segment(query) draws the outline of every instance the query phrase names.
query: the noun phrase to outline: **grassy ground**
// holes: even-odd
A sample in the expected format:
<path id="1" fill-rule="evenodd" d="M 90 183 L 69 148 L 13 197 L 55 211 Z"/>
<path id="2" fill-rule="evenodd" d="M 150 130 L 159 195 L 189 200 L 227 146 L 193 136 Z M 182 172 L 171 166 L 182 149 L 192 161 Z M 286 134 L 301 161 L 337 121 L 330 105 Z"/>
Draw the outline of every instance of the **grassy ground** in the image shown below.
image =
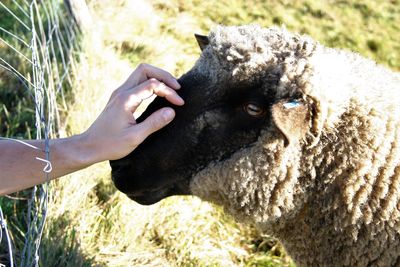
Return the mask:
<path id="1" fill-rule="evenodd" d="M 86 129 L 101 110 L 113 89 L 117 87 L 138 63 L 146 62 L 162 67 L 179 76 L 192 66 L 200 53 L 192 33 L 207 33 L 212 26 L 219 23 L 232 25 L 250 23 L 257 23 L 264 26 L 285 25 L 288 29 L 308 34 L 326 45 L 354 50 L 395 70 L 400 70 L 400 44 L 399 40 L 400 2 L 395 0 L 389 1 L 313 1 L 309 0 L 287 1 L 283 0 L 257 1 L 223 0 L 219 1 L 179 0 L 121 0 L 109 1 L 93 0 L 89 2 L 93 18 L 92 32 L 83 39 L 74 88 L 74 100 L 69 103 L 65 132 L 69 134 L 79 133 Z M 252 228 L 238 224 L 217 207 L 193 197 L 172 197 L 150 207 L 143 207 L 131 201 L 115 190 L 110 181 L 108 164 L 102 163 L 54 182 L 48 221 L 42 245 L 42 266 L 289 266 L 293 264 L 278 243 L 270 237 L 261 235 Z M 16 109 L 14 116 L 19 123 L 18 114 L 26 114 Z M 26 107 L 29 103 L 20 102 L 21 109 Z M 18 100 L 12 107 L 18 107 Z M 7 79 L 0 76 L 0 81 Z M 7 118 L 3 113 L 0 118 Z"/>

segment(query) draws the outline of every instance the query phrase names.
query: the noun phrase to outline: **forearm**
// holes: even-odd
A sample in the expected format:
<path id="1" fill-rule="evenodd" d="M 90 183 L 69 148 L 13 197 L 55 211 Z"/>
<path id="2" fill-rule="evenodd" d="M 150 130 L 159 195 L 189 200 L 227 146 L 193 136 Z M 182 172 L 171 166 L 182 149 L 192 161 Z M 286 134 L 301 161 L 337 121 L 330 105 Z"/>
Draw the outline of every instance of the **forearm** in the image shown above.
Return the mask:
<path id="1" fill-rule="evenodd" d="M 45 182 L 46 177 L 43 170 L 46 166 L 46 162 L 41 161 L 36 158 L 46 159 L 45 144 L 44 140 L 30 140 L 25 142 L 38 148 L 36 149 L 15 141 L 9 140 L 0 140 L 0 195 L 9 193 L 28 188 L 41 183 Z M 83 140 L 82 134 L 68 138 L 49 140 L 49 153 L 52 169 L 49 175 L 49 179 L 53 179 L 67 174 L 86 167 L 96 162 L 96 160 L 87 154 L 87 144 Z"/>

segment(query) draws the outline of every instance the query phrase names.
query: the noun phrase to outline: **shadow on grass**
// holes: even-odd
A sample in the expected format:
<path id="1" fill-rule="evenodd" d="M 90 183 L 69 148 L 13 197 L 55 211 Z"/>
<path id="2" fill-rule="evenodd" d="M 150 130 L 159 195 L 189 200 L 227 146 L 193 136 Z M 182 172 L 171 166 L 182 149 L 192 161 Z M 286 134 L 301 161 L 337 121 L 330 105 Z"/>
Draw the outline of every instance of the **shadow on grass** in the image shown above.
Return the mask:
<path id="1" fill-rule="evenodd" d="M 52 222 L 46 223 L 42 239 L 40 244 L 39 255 L 39 266 L 58 267 L 75 267 L 98 266 L 94 262 L 94 257 L 84 253 L 76 236 L 76 231 L 72 223 L 68 214 L 64 214 L 57 218 L 51 218 Z M 26 219 L 26 215 L 20 210 L 27 210 L 27 201 L 20 196 L 25 194 L 20 192 L 17 196 L 18 200 L 5 197 L 1 197 L 0 202 L 5 212 L 5 218 L 8 224 L 8 231 L 12 241 L 13 257 L 15 266 L 20 266 L 21 262 L 21 254 L 25 240 L 25 231 L 23 225 Z M 2 230 L 2 238 L 0 244 L 0 263 L 6 266 L 10 266 L 9 252 L 5 230 Z"/>
<path id="2" fill-rule="evenodd" d="M 94 260 L 94 256 L 85 255 L 81 248 L 76 236 L 76 231 L 69 220 L 64 218 L 68 216 L 63 216 L 56 219 L 50 224 L 47 224 L 48 229 L 42 239 L 40 251 L 40 266 L 59 267 L 78 267 L 95 266 Z"/>

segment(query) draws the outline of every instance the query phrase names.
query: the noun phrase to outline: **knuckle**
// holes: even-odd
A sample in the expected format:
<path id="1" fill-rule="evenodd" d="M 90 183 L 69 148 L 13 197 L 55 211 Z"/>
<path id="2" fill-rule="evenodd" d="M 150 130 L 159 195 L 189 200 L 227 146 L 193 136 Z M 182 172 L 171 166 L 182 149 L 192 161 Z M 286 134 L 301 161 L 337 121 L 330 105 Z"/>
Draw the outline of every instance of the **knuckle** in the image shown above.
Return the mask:
<path id="1" fill-rule="evenodd" d="M 111 98 L 117 98 L 121 93 L 121 91 L 117 90 L 116 90 L 111 94 Z"/>
<path id="2" fill-rule="evenodd" d="M 113 99 L 117 96 L 118 92 L 116 89 L 114 92 L 113 91 L 110 97 L 112 99 Z"/>
<path id="3" fill-rule="evenodd" d="M 148 80 L 148 84 L 150 88 L 154 88 L 160 86 L 161 82 L 154 78 L 152 78 Z"/>
<path id="4" fill-rule="evenodd" d="M 137 67 L 138 70 L 144 71 L 148 68 L 148 64 L 146 63 L 140 63 Z"/>
<path id="5" fill-rule="evenodd" d="M 141 100 L 140 97 L 139 97 L 135 94 L 126 94 L 126 95 L 125 97 L 131 101 L 139 101 Z"/>
<path id="6" fill-rule="evenodd" d="M 161 116 L 160 118 L 156 118 L 151 121 L 150 123 L 151 129 L 156 130 L 162 127 L 164 123 L 164 120 Z"/>
<path id="7" fill-rule="evenodd" d="M 127 92 L 119 92 L 115 95 L 115 99 L 116 99 L 118 103 L 122 103 L 125 102 L 128 96 L 126 93 Z"/>

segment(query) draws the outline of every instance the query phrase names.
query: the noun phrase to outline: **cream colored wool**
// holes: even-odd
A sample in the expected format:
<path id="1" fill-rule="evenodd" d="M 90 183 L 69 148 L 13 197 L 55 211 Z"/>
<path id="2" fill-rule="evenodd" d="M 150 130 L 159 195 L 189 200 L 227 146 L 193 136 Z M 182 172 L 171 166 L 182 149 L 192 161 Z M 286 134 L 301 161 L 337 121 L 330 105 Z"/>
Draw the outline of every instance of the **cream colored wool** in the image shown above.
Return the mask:
<path id="1" fill-rule="evenodd" d="M 214 83 L 229 80 L 235 82 L 249 81 L 263 77 L 268 73 L 281 76 L 279 83 L 274 89 L 276 99 L 288 98 L 299 95 L 312 106 L 307 135 L 302 139 L 285 146 L 283 135 L 272 125 L 261 133 L 259 139 L 252 146 L 237 152 L 222 162 L 212 163 L 195 176 L 191 183 L 191 191 L 203 199 L 218 203 L 239 220 L 254 224 L 262 230 L 277 237 L 283 244 L 298 266 L 394 266 L 400 265 L 400 104 L 400 76 L 381 66 L 356 54 L 324 47 L 308 37 L 297 35 L 280 28 L 262 29 L 256 25 L 235 27 L 217 27 L 209 35 L 210 42 L 194 67 L 194 71 L 206 76 Z"/>

